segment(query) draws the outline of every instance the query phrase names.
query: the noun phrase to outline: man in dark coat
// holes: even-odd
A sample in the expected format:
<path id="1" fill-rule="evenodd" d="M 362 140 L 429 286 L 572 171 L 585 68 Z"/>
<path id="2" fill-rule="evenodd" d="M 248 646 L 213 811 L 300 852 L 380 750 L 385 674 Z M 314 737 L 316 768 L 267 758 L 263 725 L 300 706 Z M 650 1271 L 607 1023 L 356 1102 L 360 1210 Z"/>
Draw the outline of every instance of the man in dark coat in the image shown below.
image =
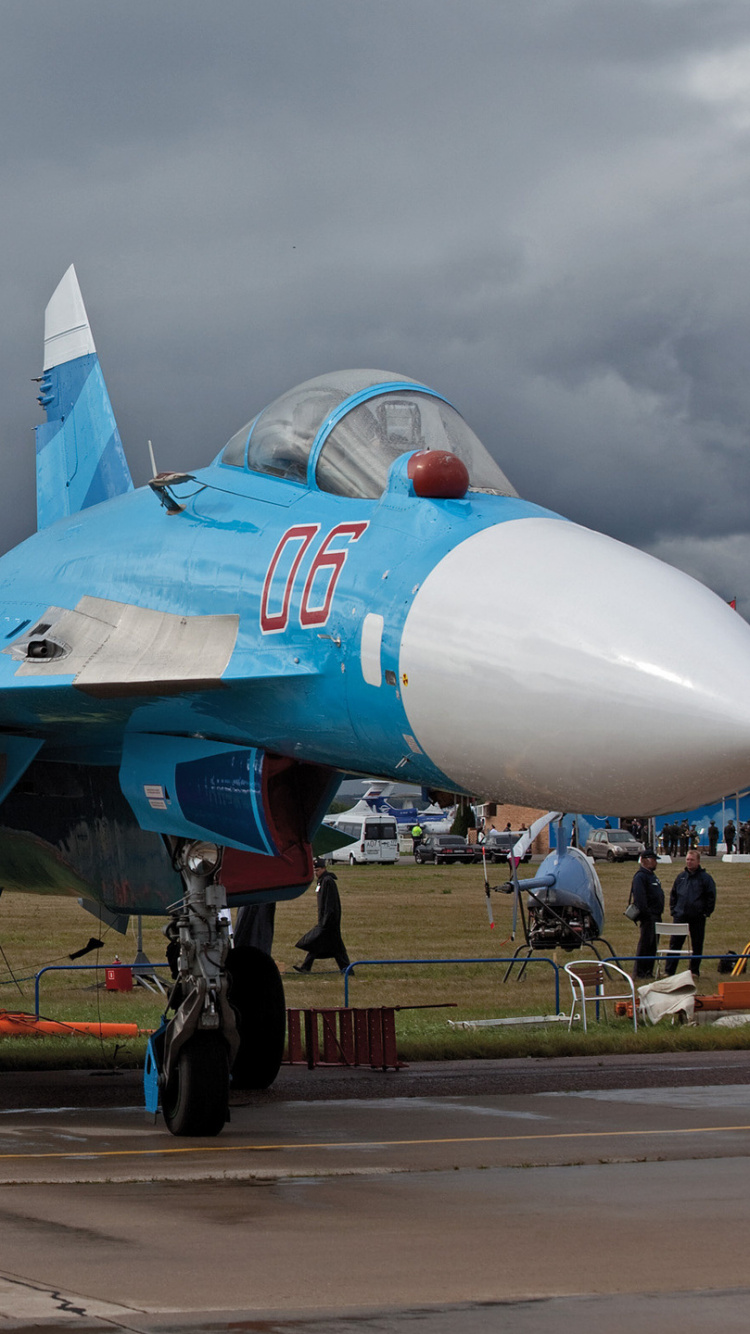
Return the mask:
<path id="1" fill-rule="evenodd" d="M 736 826 L 731 818 L 728 823 L 724 827 L 724 838 L 726 846 L 726 850 L 727 854 L 732 854 L 736 835 Z"/>
<path id="2" fill-rule="evenodd" d="M 709 853 L 710 856 L 715 857 L 717 852 L 717 847 L 719 835 L 718 827 L 713 819 L 712 819 L 708 827 Z"/>
<path id="3" fill-rule="evenodd" d="M 333 958 L 341 971 L 345 971 L 350 961 L 341 934 L 341 906 L 336 877 L 325 865 L 323 859 L 315 858 L 314 869 L 317 882 L 318 923 L 297 942 L 295 948 L 307 951 L 306 957 L 302 964 L 293 964 L 294 969 L 301 973 L 310 973 L 315 959 Z"/>
<path id="4" fill-rule="evenodd" d="M 664 825 L 662 832 L 664 854 L 673 856 L 674 830 L 674 826 L 669 822 Z"/>
<path id="5" fill-rule="evenodd" d="M 640 866 L 633 879 L 631 887 L 631 899 L 638 912 L 637 920 L 640 927 L 640 934 L 636 952 L 634 975 L 636 979 L 653 978 L 654 959 L 656 952 L 656 940 L 655 923 L 661 921 L 664 908 L 664 894 L 660 881 L 655 873 L 657 858 L 653 849 L 646 847 L 640 856 Z"/>
<path id="6" fill-rule="evenodd" d="M 689 849 L 689 826 L 687 820 L 683 820 L 679 827 L 679 855 L 685 857 Z"/>
<path id="7" fill-rule="evenodd" d="M 670 896 L 670 909 L 674 923 L 688 923 L 692 948 L 690 971 L 694 976 L 699 977 L 705 933 L 706 920 L 714 911 L 716 899 L 716 886 L 712 877 L 700 864 L 700 853 L 696 850 L 690 850 L 687 855 L 685 868 L 674 881 Z M 668 976 L 674 975 L 684 941 L 682 937 L 674 936 L 670 940 L 670 950 L 674 952 L 667 962 L 665 971 Z"/>

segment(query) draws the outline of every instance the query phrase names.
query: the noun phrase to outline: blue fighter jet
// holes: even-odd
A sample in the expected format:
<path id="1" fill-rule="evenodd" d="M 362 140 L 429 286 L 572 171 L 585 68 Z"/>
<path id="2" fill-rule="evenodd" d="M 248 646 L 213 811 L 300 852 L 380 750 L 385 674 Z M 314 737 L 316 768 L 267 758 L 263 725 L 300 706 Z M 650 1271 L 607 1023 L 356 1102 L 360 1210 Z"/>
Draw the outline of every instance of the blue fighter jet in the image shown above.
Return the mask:
<path id="1" fill-rule="evenodd" d="M 175 1134 L 217 1134 L 226 1119 L 229 1081 L 259 1087 L 273 1079 L 283 1046 L 284 994 L 271 958 L 251 949 L 230 951 L 223 907 L 298 896 L 311 881 L 311 846 L 342 772 L 375 775 L 537 808 L 654 812 L 693 808 L 750 782 L 750 627 L 712 593 L 672 568 L 519 497 L 498 464 L 444 396 L 402 375 L 362 369 L 324 375 L 295 388 L 252 417 L 204 469 L 156 475 L 145 488 L 134 490 L 73 267 L 69 268 L 47 307 L 41 400 L 48 421 L 37 429 L 38 532 L 0 560 L 0 884 L 10 888 L 81 896 L 118 912 L 170 914 L 174 1015 L 152 1049 L 166 1123 Z"/>

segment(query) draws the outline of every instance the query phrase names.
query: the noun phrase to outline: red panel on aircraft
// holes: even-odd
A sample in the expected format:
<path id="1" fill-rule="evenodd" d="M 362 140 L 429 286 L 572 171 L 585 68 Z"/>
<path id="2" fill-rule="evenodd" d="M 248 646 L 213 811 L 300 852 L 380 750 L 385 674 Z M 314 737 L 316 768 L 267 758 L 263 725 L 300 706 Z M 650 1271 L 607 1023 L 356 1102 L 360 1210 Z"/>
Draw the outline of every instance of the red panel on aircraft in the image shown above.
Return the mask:
<path id="1" fill-rule="evenodd" d="M 281 888 L 306 887 L 313 879 L 312 852 L 307 836 L 309 818 L 320 799 L 320 792 L 330 780 L 330 772 L 318 766 L 305 765 L 281 756 L 266 755 L 264 759 L 263 776 L 264 813 L 274 845 L 279 849 L 279 855 L 272 857 L 225 847 L 220 878 L 227 891 L 228 901 L 232 896 Z"/>
<path id="2" fill-rule="evenodd" d="M 308 885 L 313 878 L 312 853 L 308 844 L 294 846 L 277 858 L 225 847 L 220 877 L 230 903 L 233 896 L 274 889 Z"/>

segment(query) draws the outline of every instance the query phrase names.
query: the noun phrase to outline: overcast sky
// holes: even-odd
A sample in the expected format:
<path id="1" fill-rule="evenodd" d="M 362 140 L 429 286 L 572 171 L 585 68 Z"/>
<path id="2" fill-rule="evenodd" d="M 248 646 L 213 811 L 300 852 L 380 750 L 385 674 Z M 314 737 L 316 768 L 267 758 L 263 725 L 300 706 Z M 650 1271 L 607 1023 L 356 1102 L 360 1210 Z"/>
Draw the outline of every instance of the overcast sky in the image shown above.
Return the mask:
<path id="1" fill-rule="evenodd" d="M 75 262 L 134 480 L 146 481 L 149 436 L 160 468 L 199 467 L 262 405 L 299 381 L 336 368 L 370 365 L 425 380 L 457 405 L 523 495 L 666 558 L 750 610 L 750 4 L 743 0 L 329 0 L 0 0 L 0 117 L 2 153 L 1 548 L 34 530 L 33 425 L 42 419 L 31 378 L 40 373 L 43 308 L 66 267 Z"/>

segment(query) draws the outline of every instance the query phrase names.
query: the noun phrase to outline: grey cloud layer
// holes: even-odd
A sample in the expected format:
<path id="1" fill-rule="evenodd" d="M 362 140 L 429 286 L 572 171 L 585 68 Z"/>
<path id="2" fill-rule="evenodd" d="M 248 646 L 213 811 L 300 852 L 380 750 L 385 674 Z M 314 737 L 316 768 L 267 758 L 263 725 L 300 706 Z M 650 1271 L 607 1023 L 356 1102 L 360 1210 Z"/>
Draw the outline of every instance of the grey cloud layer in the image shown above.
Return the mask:
<path id="1" fill-rule="evenodd" d="M 537 0 L 516 4 L 416 0 L 180 3 L 12 2 L 0 6 L 0 109 L 2 113 L 4 328 L 0 444 L 8 478 L 1 502 L 5 543 L 18 540 L 33 527 L 32 375 L 39 373 L 42 308 L 68 262 L 75 261 L 131 464 L 138 481 L 147 475 L 145 440 L 153 437 L 161 466 L 197 466 L 253 412 L 295 381 L 343 365 L 376 365 L 424 378 L 455 401 L 525 495 L 671 559 L 750 610 L 741 557 L 748 543 L 748 313 L 743 286 L 750 232 L 750 15 L 746 3 Z"/>

